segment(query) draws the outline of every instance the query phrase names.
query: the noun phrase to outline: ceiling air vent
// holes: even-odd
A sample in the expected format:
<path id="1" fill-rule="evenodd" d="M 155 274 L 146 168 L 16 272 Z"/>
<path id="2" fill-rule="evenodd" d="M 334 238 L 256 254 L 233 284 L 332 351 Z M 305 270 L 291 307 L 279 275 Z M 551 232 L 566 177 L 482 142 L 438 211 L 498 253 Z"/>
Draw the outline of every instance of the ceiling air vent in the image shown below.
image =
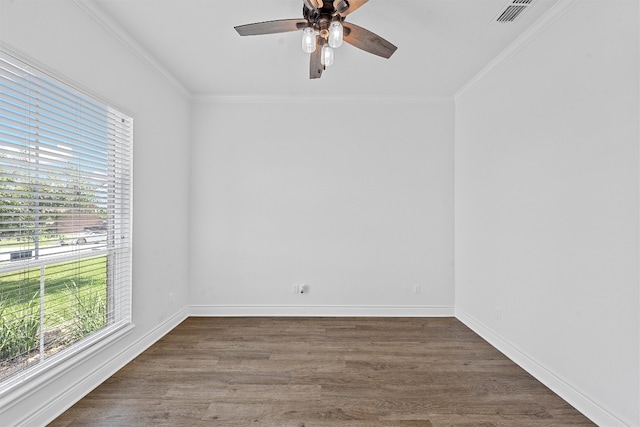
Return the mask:
<path id="1" fill-rule="evenodd" d="M 503 23 L 511 23 L 515 21 L 531 4 L 534 0 L 511 0 L 503 9 L 496 18 L 496 22 Z"/>

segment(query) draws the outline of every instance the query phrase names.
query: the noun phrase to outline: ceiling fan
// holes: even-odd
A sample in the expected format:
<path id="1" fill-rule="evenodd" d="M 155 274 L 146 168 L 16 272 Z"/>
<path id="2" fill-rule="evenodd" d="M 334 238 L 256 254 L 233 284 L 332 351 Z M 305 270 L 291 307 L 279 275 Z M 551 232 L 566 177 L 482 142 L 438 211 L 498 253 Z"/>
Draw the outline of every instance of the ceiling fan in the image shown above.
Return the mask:
<path id="1" fill-rule="evenodd" d="M 333 64 L 334 58 L 334 49 L 340 47 L 344 41 L 362 50 L 387 59 L 396 51 L 397 47 L 386 40 L 370 31 L 351 23 L 344 22 L 346 17 L 365 4 L 369 0 L 303 0 L 303 19 L 287 19 L 268 21 L 242 25 L 234 27 L 241 36 L 271 34 L 303 30 L 302 47 L 303 51 L 310 54 L 310 79 L 320 78 L 324 70 Z"/>

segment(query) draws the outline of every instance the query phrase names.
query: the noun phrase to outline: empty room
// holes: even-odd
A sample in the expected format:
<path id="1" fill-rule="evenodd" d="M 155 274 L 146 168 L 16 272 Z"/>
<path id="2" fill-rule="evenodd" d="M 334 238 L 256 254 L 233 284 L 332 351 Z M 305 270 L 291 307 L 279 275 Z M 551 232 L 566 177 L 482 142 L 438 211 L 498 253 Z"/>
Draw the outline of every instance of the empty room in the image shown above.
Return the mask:
<path id="1" fill-rule="evenodd" d="M 640 426 L 640 1 L 629 0 L 0 0 L 0 426 L 476 426 Z"/>

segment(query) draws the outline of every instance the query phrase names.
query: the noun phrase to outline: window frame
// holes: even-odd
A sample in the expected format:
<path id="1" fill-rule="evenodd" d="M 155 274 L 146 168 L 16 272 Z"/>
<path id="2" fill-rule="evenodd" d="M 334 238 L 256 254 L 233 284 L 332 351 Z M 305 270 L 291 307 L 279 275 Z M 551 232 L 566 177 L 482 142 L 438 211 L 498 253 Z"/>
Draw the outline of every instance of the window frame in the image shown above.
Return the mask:
<path id="1" fill-rule="evenodd" d="M 103 159 L 107 164 L 108 181 L 113 179 L 114 188 L 108 190 L 110 195 L 113 190 L 113 201 L 115 206 L 109 208 L 107 220 L 119 224 L 112 224 L 117 231 L 107 234 L 107 242 L 103 248 L 91 253 L 69 253 L 58 257 L 54 256 L 47 259 L 28 259 L 12 261 L 10 265 L 0 263 L 0 273 L 16 271 L 74 260 L 84 260 L 97 256 L 106 256 L 106 268 L 107 306 L 113 303 L 113 311 L 107 311 L 107 325 L 69 345 L 51 356 L 40 355 L 40 361 L 0 380 L 0 398 L 7 398 L 11 401 L 34 387 L 39 387 L 57 377 L 63 370 L 71 368 L 80 360 L 85 360 L 97 351 L 116 342 L 133 331 L 133 285 L 132 281 L 133 253 L 133 118 L 122 109 L 67 78 L 61 77 L 32 60 L 26 60 L 2 47 L 0 47 L 0 65 L 8 62 L 41 79 L 53 82 L 65 88 L 79 97 L 102 106 L 108 112 L 122 118 L 123 127 L 129 128 L 123 139 L 118 135 L 119 143 L 112 142 L 112 135 L 107 136 L 107 150 L 119 150 L 118 154 L 125 157 L 124 165 L 115 166 L 116 157 Z M 117 283 L 113 282 L 116 275 L 124 277 Z M 40 299 L 44 297 L 42 283 Z M 108 163 L 114 161 L 113 167 Z M 111 195 L 108 203 L 112 202 Z"/>

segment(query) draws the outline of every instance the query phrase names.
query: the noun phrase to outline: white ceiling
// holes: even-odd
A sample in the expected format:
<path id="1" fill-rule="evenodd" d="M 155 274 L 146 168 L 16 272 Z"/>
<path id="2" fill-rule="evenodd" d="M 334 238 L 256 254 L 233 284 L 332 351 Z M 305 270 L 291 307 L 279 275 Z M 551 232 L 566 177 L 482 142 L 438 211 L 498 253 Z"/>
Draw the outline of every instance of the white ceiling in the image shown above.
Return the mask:
<path id="1" fill-rule="evenodd" d="M 396 53 L 388 60 L 366 53 L 346 43 L 336 51 L 335 65 L 326 70 L 320 80 L 308 80 L 309 57 L 300 50 L 300 32 L 242 37 L 233 28 L 237 25 L 275 19 L 301 18 L 303 0 L 93 0 L 106 13 L 192 95 L 225 96 L 345 96 L 421 98 L 451 96 L 555 4 L 557 0 L 536 0 L 515 23 L 501 24 L 493 22 L 496 16 L 507 4 L 509 0 L 371 0 L 346 19 L 373 32 L 398 46 Z"/>

